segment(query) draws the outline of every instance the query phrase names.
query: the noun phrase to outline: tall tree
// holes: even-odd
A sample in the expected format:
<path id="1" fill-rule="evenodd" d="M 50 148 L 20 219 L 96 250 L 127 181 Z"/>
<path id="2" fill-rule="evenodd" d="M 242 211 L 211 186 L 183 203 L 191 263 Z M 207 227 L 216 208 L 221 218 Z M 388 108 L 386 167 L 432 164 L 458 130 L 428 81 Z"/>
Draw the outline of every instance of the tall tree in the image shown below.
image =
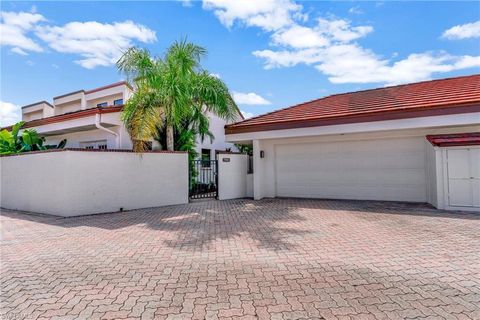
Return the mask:
<path id="1" fill-rule="evenodd" d="M 228 121 L 235 119 L 238 111 L 225 83 L 202 68 L 200 63 L 202 58 L 206 55 L 206 49 L 183 40 L 174 43 L 167 51 L 163 58 L 154 57 L 145 49 L 131 48 L 123 54 L 117 64 L 118 69 L 125 74 L 136 89 L 135 93 L 127 102 L 123 111 L 122 118 L 131 136 L 136 151 L 145 151 L 145 143 L 158 136 L 158 128 L 166 127 L 167 149 L 173 151 L 175 146 L 174 135 L 175 128 L 181 130 L 185 121 L 192 122 L 192 114 L 199 111 L 204 115 L 210 112 Z M 193 117 L 197 119 L 204 119 L 200 117 Z"/>

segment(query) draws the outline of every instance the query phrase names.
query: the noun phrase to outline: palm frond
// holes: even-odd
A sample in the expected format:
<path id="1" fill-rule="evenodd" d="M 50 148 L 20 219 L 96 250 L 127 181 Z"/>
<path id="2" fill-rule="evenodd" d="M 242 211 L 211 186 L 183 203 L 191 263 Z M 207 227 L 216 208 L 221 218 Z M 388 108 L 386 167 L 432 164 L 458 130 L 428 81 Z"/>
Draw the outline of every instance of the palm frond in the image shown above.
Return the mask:
<path id="1" fill-rule="evenodd" d="M 161 106 L 156 99 L 155 94 L 147 90 L 139 89 L 134 96 L 128 100 L 123 109 L 121 119 L 124 122 L 134 144 L 134 150 L 138 152 L 145 151 L 146 149 L 146 142 L 150 141 L 155 138 L 158 134 L 157 128 L 161 122 Z"/>
<path id="2" fill-rule="evenodd" d="M 205 71 L 203 71 L 195 75 L 192 85 L 193 97 L 196 103 L 205 106 L 206 110 L 228 121 L 234 121 L 238 116 L 238 109 L 225 83 L 221 80 Z"/>

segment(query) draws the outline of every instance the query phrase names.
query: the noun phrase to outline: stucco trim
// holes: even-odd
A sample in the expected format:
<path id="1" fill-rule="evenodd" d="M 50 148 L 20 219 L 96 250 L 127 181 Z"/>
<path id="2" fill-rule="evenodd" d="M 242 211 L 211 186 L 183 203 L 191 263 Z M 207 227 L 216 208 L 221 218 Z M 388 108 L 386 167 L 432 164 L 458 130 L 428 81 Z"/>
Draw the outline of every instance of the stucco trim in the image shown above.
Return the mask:
<path id="1" fill-rule="evenodd" d="M 95 149 L 73 148 L 65 148 L 61 149 L 52 149 L 35 151 L 18 153 L 19 154 L 14 154 L 0 155 L 0 158 L 3 157 L 21 156 L 28 155 L 45 153 L 58 152 L 70 151 L 79 152 L 107 152 L 130 153 L 136 153 L 135 151 L 127 149 Z M 139 154 L 148 153 L 152 153 L 156 154 L 161 153 L 176 153 L 180 154 L 187 153 L 187 151 L 179 151 L 157 150 L 148 150 L 150 151 L 138 152 Z"/>

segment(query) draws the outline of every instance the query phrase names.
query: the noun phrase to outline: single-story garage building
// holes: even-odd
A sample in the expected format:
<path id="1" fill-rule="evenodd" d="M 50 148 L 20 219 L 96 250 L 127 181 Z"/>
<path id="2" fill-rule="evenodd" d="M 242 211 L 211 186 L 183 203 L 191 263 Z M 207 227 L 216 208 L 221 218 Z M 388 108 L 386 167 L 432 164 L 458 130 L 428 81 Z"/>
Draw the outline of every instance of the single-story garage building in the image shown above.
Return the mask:
<path id="1" fill-rule="evenodd" d="M 334 95 L 293 106 L 226 126 L 226 140 L 230 142 L 253 144 L 253 198 L 258 199 L 266 197 L 292 197 L 427 202 L 440 209 L 480 211 L 480 74 Z"/>

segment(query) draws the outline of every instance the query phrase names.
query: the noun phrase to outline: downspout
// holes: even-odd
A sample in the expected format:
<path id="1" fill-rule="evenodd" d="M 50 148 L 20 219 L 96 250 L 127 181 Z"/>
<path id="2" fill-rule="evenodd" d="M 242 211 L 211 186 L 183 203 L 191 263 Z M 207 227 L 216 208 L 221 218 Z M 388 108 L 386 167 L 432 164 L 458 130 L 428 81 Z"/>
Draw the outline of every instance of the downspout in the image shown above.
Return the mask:
<path id="1" fill-rule="evenodd" d="M 119 146 L 119 134 L 111 130 L 106 128 L 101 125 L 101 114 L 99 113 L 97 113 L 95 119 L 95 127 L 100 130 L 107 132 L 115 136 L 115 141 L 116 147 L 118 150 Z"/>

